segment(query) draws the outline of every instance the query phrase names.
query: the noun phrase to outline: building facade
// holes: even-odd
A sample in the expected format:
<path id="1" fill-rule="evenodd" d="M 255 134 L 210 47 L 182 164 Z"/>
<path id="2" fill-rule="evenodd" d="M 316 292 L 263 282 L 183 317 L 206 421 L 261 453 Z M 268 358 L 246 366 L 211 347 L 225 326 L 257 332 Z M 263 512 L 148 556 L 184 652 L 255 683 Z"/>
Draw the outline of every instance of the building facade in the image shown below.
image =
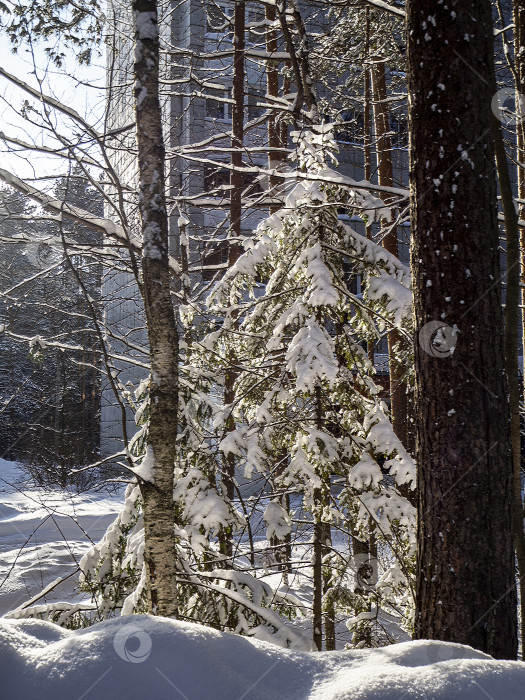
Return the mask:
<path id="1" fill-rule="evenodd" d="M 229 205 L 232 139 L 233 81 L 233 2 L 206 0 L 183 0 L 162 5 L 160 21 L 162 48 L 161 81 L 165 136 L 171 249 L 175 258 L 179 259 L 181 242 L 179 226 L 183 221 L 182 244 L 188 243 L 192 293 L 205 295 L 213 279 L 227 264 L 231 230 Z M 268 23 L 263 4 L 246 2 L 244 119 L 242 236 L 248 236 L 268 213 L 274 193 L 269 193 L 267 111 L 276 105 L 276 98 L 269 95 L 267 82 L 268 52 Z M 115 356 L 113 381 L 106 380 L 102 391 L 101 440 L 103 453 L 110 454 L 121 449 L 123 436 L 123 412 L 111 384 L 132 390 L 147 373 L 147 346 L 142 307 L 135 277 L 124 263 L 120 268 L 108 270 L 102 283 L 108 340 Z M 133 32 L 129 6 L 115 0 L 112 4 L 115 32 L 108 54 L 108 129 L 113 135 L 110 142 L 110 158 L 121 185 L 119 192 L 111 191 L 116 206 L 109 205 L 107 215 L 122 217 L 122 204 L 130 237 L 138 235 L 137 221 L 133 190 L 136 183 L 132 76 Z M 339 130 L 339 170 L 356 181 L 365 179 L 362 112 L 341 110 L 348 124 Z M 400 120 L 391 123 L 394 137 L 392 155 L 396 185 L 406 185 L 408 177 L 406 142 Z M 322 29 L 323 15 L 312 15 L 308 3 L 304 3 L 306 22 L 319 33 Z M 280 87 L 285 87 L 283 48 L 277 41 L 276 65 L 280 72 Z M 401 258 L 408 260 L 408 231 L 402 227 L 399 231 Z M 378 370 L 386 371 L 384 342 L 377 352 Z M 127 410 L 128 439 L 134 431 L 133 416 Z M 351 224 L 364 234 L 364 222 L 356 220 Z"/>

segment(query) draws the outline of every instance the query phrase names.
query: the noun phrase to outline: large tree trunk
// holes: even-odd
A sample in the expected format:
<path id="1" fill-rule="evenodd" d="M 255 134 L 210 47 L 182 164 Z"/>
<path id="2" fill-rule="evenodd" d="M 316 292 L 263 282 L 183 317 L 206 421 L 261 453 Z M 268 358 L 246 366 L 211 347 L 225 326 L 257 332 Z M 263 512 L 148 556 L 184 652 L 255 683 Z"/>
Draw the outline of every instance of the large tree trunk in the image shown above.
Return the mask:
<path id="1" fill-rule="evenodd" d="M 510 434 L 512 454 L 513 472 L 515 548 L 518 566 L 521 615 L 522 658 L 525 658 L 525 650 L 523 646 L 525 630 L 523 626 L 525 619 L 525 535 L 523 531 L 523 509 L 521 493 L 521 434 L 519 360 L 520 292 L 520 261 L 518 216 L 513 196 L 507 157 L 500 124 L 494 118 L 494 127 L 496 162 L 505 222 L 507 271 L 506 279 L 505 322 L 505 351 L 506 373 L 509 390 Z"/>
<path id="2" fill-rule="evenodd" d="M 515 391 L 514 404 L 517 408 L 514 420 L 513 454 L 514 470 L 515 535 L 520 587 L 521 639 L 522 659 L 525 660 L 525 544 L 524 521 L 525 513 L 522 497 L 521 468 L 521 429 L 519 411 L 520 392 L 518 387 Z M 520 108 L 520 98 L 525 92 L 525 0 L 514 0 L 515 71 L 517 99 L 517 107 Z M 525 219 L 525 163 L 525 126 L 523 120 L 524 115 L 520 114 L 521 118 L 518 122 L 517 129 L 518 150 L 517 154 L 518 164 L 517 172 L 518 180 L 518 196 L 522 203 L 518 206 L 519 219 Z M 521 283 L 521 311 L 522 339 L 525 339 L 525 229 L 521 229 L 519 245 L 521 249 L 518 253 L 519 257 L 518 268 L 514 273 L 519 276 Z M 525 365 L 521 370 L 525 378 Z M 509 267 L 509 256 L 507 249 L 507 259 Z M 510 264 L 517 264 L 515 260 Z"/>
<path id="3" fill-rule="evenodd" d="M 173 493 L 175 446 L 177 431 L 178 395 L 178 333 L 170 292 L 170 276 L 168 258 L 168 221 L 165 197 L 165 153 L 162 129 L 162 115 L 159 98 L 159 40 L 157 24 L 157 2 L 150 0 L 135 0 L 132 4 L 135 32 L 135 55 L 134 72 L 139 181 L 139 207 L 143 244 L 142 261 L 144 302 L 151 360 L 149 422 L 146 463 L 140 471 L 142 476 L 141 487 L 144 504 L 145 549 L 144 554 L 147 577 L 148 612 L 168 616 L 177 616 L 176 573 Z"/>
<path id="4" fill-rule="evenodd" d="M 433 0 L 409 0 L 407 4 L 409 85 L 413 288 L 416 337 L 415 349 L 418 486 L 418 556 L 415 637 L 465 643 L 500 658 L 515 658 L 517 649 L 512 510 L 512 465 L 510 455 L 508 406 L 505 376 L 493 141 L 491 120 L 493 33 L 490 0 L 464 1 L 452 9 Z M 447 327 L 432 334 L 431 321 Z"/>

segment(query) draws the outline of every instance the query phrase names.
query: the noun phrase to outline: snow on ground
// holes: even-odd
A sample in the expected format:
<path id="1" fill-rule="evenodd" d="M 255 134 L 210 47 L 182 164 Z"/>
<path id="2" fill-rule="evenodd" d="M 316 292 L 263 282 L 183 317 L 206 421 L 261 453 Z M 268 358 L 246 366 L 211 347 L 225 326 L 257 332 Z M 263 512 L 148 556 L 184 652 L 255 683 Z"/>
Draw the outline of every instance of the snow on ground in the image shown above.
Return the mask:
<path id="1" fill-rule="evenodd" d="M 191 624 L 144 616 L 116 618 L 82 630 L 70 631 L 40 620 L 0 619 L 0 667 L 2 671 L 0 698 L 24 700 L 38 696 L 39 700 L 160 700 L 178 698 L 185 700 L 483 700 L 525 700 L 525 663 L 496 661 L 472 648 L 436 642 L 406 642 L 380 649 L 307 654 Z M 76 571 L 77 562 L 91 542 L 99 540 L 122 506 L 122 494 L 109 495 L 91 490 L 82 494 L 36 488 L 14 464 L 0 459 L 0 615 L 35 597 L 51 582 Z M 37 603 L 61 600 L 80 601 L 74 594 L 77 578 L 76 574 Z M 290 576 L 290 588 L 308 603 L 311 596 L 308 583 L 297 569 Z M 266 579 L 279 586 L 281 574 L 272 570 L 271 562 L 264 563 L 266 543 L 261 540 L 257 547 Z M 295 543 L 294 552 L 298 561 L 304 558 L 300 543 Z M 345 643 L 344 631 L 340 630 L 339 641 Z"/>
<path id="2" fill-rule="evenodd" d="M 74 572 L 81 557 L 92 541 L 98 541 L 122 507 L 122 496 L 118 494 L 112 498 L 107 494 L 90 490 L 81 494 L 59 490 L 46 490 L 35 487 L 32 483 L 22 484 L 23 473 L 16 464 L 0 459 L 0 614 L 12 610 L 40 592 L 53 581 Z M 74 576 L 43 599 L 39 603 L 71 599 L 78 576 Z"/>
<path id="3" fill-rule="evenodd" d="M 342 700 L 523 700 L 525 696 L 525 663 L 496 661 L 468 647 L 437 642 L 408 642 L 374 650 L 308 653 L 280 649 L 273 645 L 191 624 L 144 616 L 134 616 L 111 620 L 83 630 L 67 631 L 49 623 L 35 620 L 0 620 L 0 660 L 2 668 L 2 697 L 19 700 L 37 697 L 41 700 L 165 700 Z"/>

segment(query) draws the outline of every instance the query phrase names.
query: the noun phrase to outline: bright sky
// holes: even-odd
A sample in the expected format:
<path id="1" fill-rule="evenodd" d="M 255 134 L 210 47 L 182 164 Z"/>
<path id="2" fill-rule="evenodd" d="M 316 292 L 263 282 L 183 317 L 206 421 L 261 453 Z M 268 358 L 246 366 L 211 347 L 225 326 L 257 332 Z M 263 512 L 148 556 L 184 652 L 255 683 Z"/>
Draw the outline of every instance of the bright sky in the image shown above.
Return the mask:
<path id="1" fill-rule="evenodd" d="M 105 96 L 104 56 L 95 56 L 93 64 L 87 67 L 79 67 L 73 54 L 67 56 L 63 67 L 59 69 L 50 63 L 42 47 L 37 47 L 34 54 L 25 46 L 20 48 L 17 54 L 12 53 L 10 40 L 0 31 L 0 65 L 8 72 L 34 87 L 39 87 L 35 75 L 36 62 L 38 79 L 42 81 L 42 91 L 76 110 L 95 126 L 102 116 Z M 28 99 L 32 105 L 38 106 L 38 102 L 0 75 L 0 132 L 27 142 L 43 143 L 57 145 L 50 131 L 46 134 L 41 129 L 21 117 L 20 112 L 24 100 Z M 51 175 L 65 174 L 67 170 L 64 160 L 51 156 L 34 153 L 13 154 L 13 146 L 0 139 L 0 166 L 23 178 L 40 178 Z M 72 136 L 72 122 L 53 113 L 54 126 L 62 134 Z"/>

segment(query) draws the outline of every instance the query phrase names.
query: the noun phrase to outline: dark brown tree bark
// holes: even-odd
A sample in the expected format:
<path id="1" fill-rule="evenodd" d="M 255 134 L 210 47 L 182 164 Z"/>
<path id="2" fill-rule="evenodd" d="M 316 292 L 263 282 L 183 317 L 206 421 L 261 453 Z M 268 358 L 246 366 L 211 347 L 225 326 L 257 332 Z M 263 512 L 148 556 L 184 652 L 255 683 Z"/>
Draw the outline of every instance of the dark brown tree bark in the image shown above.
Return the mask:
<path id="1" fill-rule="evenodd" d="M 418 555 L 415 636 L 464 643 L 500 658 L 515 658 L 517 649 L 516 600 L 514 573 L 512 485 L 507 388 L 505 377 L 492 119 L 493 31 L 490 0 L 464 0 L 454 7 L 431 0 L 411 0 L 407 1 L 413 289 L 414 288 L 415 349 L 418 488 Z M 448 327 L 432 334 L 427 324 L 433 321 Z"/>
<path id="2" fill-rule="evenodd" d="M 331 569 L 329 565 L 323 565 L 323 592 L 325 651 L 334 651 L 336 647 L 335 614 L 335 602 L 333 596 L 333 586 L 331 582 L 332 574 Z M 324 530 L 322 536 L 322 547 L 321 552 L 323 559 L 330 554 L 332 547 L 332 538 L 331 527 L 329 523 L 324 523 Z M 328 484 L 325 493 L 325 499 L 326 505 L 329 505 L 330 499 L 329 486 Z"/>
<path id="3" fill-rule="evenodd" d="M 320 652 L 323 648 L 323 635 L 325 643 L 325 650 L 330 651 L 335 650 L 335 609 L 333 601 L 330 596 L 330 570 L 322 563 L 331 550 L 331 527 L 329 523 L 323 521 L 324 512 L 330 503 L 330 479 L 328 475 L 319 474 L 322 483 L 321 487 L 314 489 L 313 496 L 314 505 L 313 522 L 313 553 L 312 557 L 313 591 L 312 613 L 313 617 L 313 642 Z M 315 390 L 316 401 L 315 416 L 317 430 L 322 431 L 324 426 L 324 408 L 321 385 L 318 385 Z M 321 323 L 323 319 L 319 318 L 317 322 Z"/>
<path id="4" fill-rule="evenodd" d="M 370 113 L 371 101 L 371 72 L 369 63 L 370 61 L 370 10 L 367 6 L 366 11 L 365 38 L 365 55 L 364 78 L 364 108 L 363 123 L 364 137 L 363 141 L 364 147 L 364 176 L 366 181 L 371 182 L 372 168 L 371 138 L 372 134 Z M 366 227 L 366 237 L 371 240 L 372 238 L 372 226 L 369 222 Z M 369 356 L 372 362 L 374 361 L 374 351 L 373 346 L 369 350 Z"/>
<path id="5" fill-rule="evenodd" d="M 292 535 L 291 532 L 284 536 L 282 540 L 274 536 L 271 538 L 270 543 L 275 553 L 275 559 L 278 564 L 279 570 L 283 572 L 282 580 L 284 585 L 288 585 L 288 574 L 292 572 Z M 273 471 L 273 488 L 277 487 L 275 483 L 282 475 L 285 470 L 289 460 L 289 455 L 286 451 L 281 454 Z M 280 504 L 287 514 L 290 514 L 290 494 L 286 491 L 280 498 Z"/>
<path id="6" fill-rule="evenodd" d="M 316 512 L 314 512 L 313 539 L 312 571 L 313 575 L 313 600 L 312 604 L 313 626 L 313 642 L 318 651 L 322 651 L 323 643 L 323 573 L 322 558 L 324 534 L 324 525 L 321 514 L 322 490 L 317 488 L 313 494 L 316 507 Z"/>
<path id="7" fill-rule="evenodd" d="M 325 524 L 323 520 L 323 507 L 326 502 L 326 492 L 323 477 L 319 475 L 323 482 L 321 487 L 314 489 L 313 494 L 313 544 L 312 567 L 313 588 L 312 603 L 313 627 L 313 641 L 318 651 L 322 651 L 323 647 L 323 560 L 325 537 Z M 323 430 L 323 415 L 322 388 L 318 384 L 315 389 L 315 418 L 317 430 Z M 322 322 L 318 314 L 318 321 Z"/>
<path id="8" fill-rule="evenodd" d="M 511 411 L 514 404 L 513 447 L 514 479 L 514 515 L 515 523 L 516 553 L 518 565 L 520 590 L 521 644 L 522 658 L 525 661 L 525 540 L 524 525 L 525 511 L 522 498 L 521 475 L 521 428 L 519 411 L 520 387 L 516 386 L 513 397 L 511 394 Z M 518 110 L 520 106 L 520 96 L 525 95 L 525 0 L 514 0 L 513 6 L 515 27 L 514 31 L 515 49 L 515 73 Z M 521 202 L 518 208 L 519 219 L 525 220 L 525 133 L 524 114 L 520 114 L 521 118 L 517 123 L 518 195 Z M 507 244 L 507 265 L 517 264 L 517 270 L 512 271 L 521 283 L 521 316 L 522 338 L 525 338 L 525 229 L 521 229 L 516 253 L 519 257 L 510 262 Z M 516 312 L 519 302 L 519 298 L 515 300 Z M 520 369 L 525 378 L 525 366 Z M 518 382 L 518 377 L 516 372 L 516 385 Z"/>
<path id="9" fill-rule="evenodd" d="M 268 165 L 270 170 L 279 168 L 286 160 L 286 155 L 282 150 L 286 145 L 286 136 L 283 140 L 283 127 L 286 133 L 286 125 L 283 120 L 280 124 L 276 113 L 271 113 L 268 118 Z M 269 55 L 278 51 L 277 32 L 273 26 L 277 17 L 275 5 L 265 5 L 265 18 L 267 23 L 272 25 L 272 28 L 268 28 L 266 36 L 266 49 Z M 267 93 L 270 98 L 279 98 L 279 74 L 278 61 L 268 60 L 266 69 L 267 87 Z M 271 197 L 277 197 L 279 186 L 282 182 L 276 175 L 269 174 L 269 189 Z M 275 204 L 269 207 L 271 215 L 280 209 L 279 204 Z"/>
<path id="10" fill-rule="evenodd" d="M 355 526 L 351 524 L 352 553 L 354 558 L 354 564 L 356 571 L 356 584 L 354 592 L 357 595 L 354 610 L 354 614 L 371 611 L 371 604 L 369 600 L 366 600 L 365 592 L 360 584 L 360 570 L 370 562 L 373 558 L 377 559 L 377 548 L 375 544 L 375 540 L 371 532 L 368 542 L 360 540 L 355 531 Z M 363 643 L 366 648 L 370 648 L 372 644 L 371 628 L 368 625 L 354 631 L 353 644 Z M 373 526 L 372 519 L 370 519 L 370 525 Z"/>
<path id="11" fill-rule="evenodd" d="M 237 0 L 234 7 L 233 74 L 233 86 L 232 95 L 233 99 L 232 120 L 231 161 L 232 169 L 230 179 L 231 188 L 230 197 L 230 234 L 237 239 L 229 248 L 236 261 L 240 253 L 240 243 L 242 208 L 242 195 L 244 176 L 242 172 L 243 160 L 244 120 L 245 85 L 245 1 Z"/>
<path id="12" fill-rule="evenodd" d="M 244 177 L 242 172 L 243 160 L 245 81 L 245 2 L 239 0 L 235 2 L 234 15 L 234 26 L 233 87 L 232 95 L 234 102 L 232 112 L 231 169 L 230 180 L 230 239 L 228 251 L 228 267 L 233 266 L 241 254 L 242 197 Z M 225 468 L 222 481 L 228 500 L 233 501 L 235 494 L 235 455 L 229 454 L 225 460 Z M 235 368 L 235 356 L 230 356 L 230 364 L 225 373 L 224 403 L 233 404 L 235 397 L 235 383 L 237 376 Z M 233 552 L 233 544 L 230 531 L 222 531 L 220 537 L 220 549 L 227 557 L 231 557 Z M 235 430 L 235 422 L 231 413 L 228 420 L 227 431 Z"/>
<path id="13" fill-rule="evenodd" d="M 507 272 L 506 277 L 505 324 L 505 359 L 506 373 L 509 391 L 510 433 L 513 469 L 514 515 L 514 526 L 515 546 L 519 577 L 522 656 L 525 660 L 525 649 L 523 649 L 525 612 L 525 535 L 523 531 L 523 507 L 521 493 L 521 427 L 520 404 L 521 395 L 519 373 L 519 329 L 521 317 L 520 308 L 520 273 L 519 224 L 513 196 L 507 156 L 500 123 L 494 118 L 494 130 L 496 161 L 500 194 L 503 207 L 505 226 Z"/>
<path id="14" fill-rule="evenodd" d="M 371 80 L 378 171 L 378 182 L 381 186 L 394 187 L 392 153 L 392 144 L 390 134 L 390 125 L 385 67 L 385 63 L 379 56 L 372 61 Z M 410 450 L 413 446 L 409 445 L 408 432 L 408 416 L 407 385 L 403 369 L 395 359 L 395 347 L 403 342 L 402 337 L 397 330 L 391 330 L 388 335 L 390 394 L 392 425 L 395 433 L 405 447 Z M 384 223 L 383 248 L 399 259 L 398 241 L 396 228 Z"/>
<path id="15" fill-rule="evenodd" d="M 142 259 L 143 293 L 151 363 L 149 420 L 146 465 L 142 470 L 141 489 L 144 505 L 145 550 L 144 554 L 147 577 L 148 612 L 166 616 L 177 616 L 177 604 L 173 488 L 178 405 L 178 332 L 170 292 L 170 275 L 168 257 L 168 220 L 165 197 L 165 153 L 162 129 L 162 115 L 159 97 L 159 40 L 157 24 L 157 3 L 153 0 L 135 0 L 132 4 L 135 34 L 135 52 L 134 73 L 139 182 L 139 209 L 143 243 Z"/>
<path id="16" fill-rule="evenodd" d="M 292 110 L 295 122 L 299 123 L 303 118 L 308 123 L 317 123 L 319 115 L 316 92 L 313 79 L 311 75 L 309 56 L 310 52 L 308 35 L 297 0 L 277 0 L 276 5 L 277 13 L 283 34 L 284 43 L 290 56 L 289 61 L 297 92 L 294 101 Z M 297 47 L 292 36 L 292 24 L 297 36 Z M 285 95 L 287 90 L 285 84 Z"/>

